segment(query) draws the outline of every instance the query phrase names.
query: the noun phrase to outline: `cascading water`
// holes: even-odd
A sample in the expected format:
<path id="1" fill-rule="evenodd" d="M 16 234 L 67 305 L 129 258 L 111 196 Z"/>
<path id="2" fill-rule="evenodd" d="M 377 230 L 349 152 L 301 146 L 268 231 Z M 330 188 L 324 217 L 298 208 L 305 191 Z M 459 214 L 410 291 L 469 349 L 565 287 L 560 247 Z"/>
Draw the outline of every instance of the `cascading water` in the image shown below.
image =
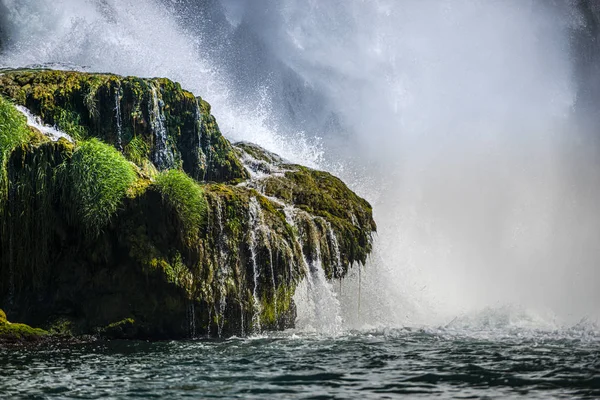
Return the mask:
<path id="1" fill-rule="evenodd" d="M 230 269 L 227 262 L 228 261 L 226 252 L 224 248 L 224 243 L 226 239 L 223 227 L 223 205 L 219 197 L 217 198 L 216 207 L 216 213 L 217 225 L 219 230 L 218 243 L 217 243 L 219 251 L 219 268 L 217 271 L 219 284 L 221 291 L 219 294 L 219 309 L 214 311 L 218 318 L 218 337 L 222 337 L 222 332 L 225 321 L 225 312 L 227 303 L 224 291 L 226 277 L 230 275 Z M 242 328 L 243 326 L 243 319 L 242 321 Z"/>
<path id="2" fill-rule="evenodd" d="M 123 150 L 122 143 L 122 124 L 121 105 L 122 89 L 119 83 L 119 85 L 115 91 L 115 116 L 117 132 L 117 140 L 116 147 L 121 151 Z"/>
<path id="3" fill-rule="evenodd" d="M 258 295 L 259 286 L 260 270 L 257 259 L 257 247 L 258 243 L 257 234 L 260 234 L 260 206 L 255 197 L 250 199 L 249 208 L 249 213 L 250 241 L 249 246 L 251 254 L 251 260 L 253 268 L 253 275 L 254 285 L 252 294 L 253 296 L 253 310 L 252 329 L 255 334 L 261 331 L 261 325 L 260 314 L 262 310 L 260 299 Z"/>
<path id="4" fill-rule="evenodd" d="M 327 230 L 327 237 L 331 247 L 333 249 L 334 259 L 335 264 L 333 269 L 340 277 L 342 273 L 342 264 L 339 246 L 338 240 L 336 235 L 332 228 L 331 224 L 326 220 Z"/>
<path id="5" fill-rule="evenodd" d="M 298 310 L 297 327 L 301 329 L 334 335 L 340 333 L 342 326 L 342 320 L 340 304 L 331 284 L 327 280 L 322 267 L 321 250 L 318 244 L 314 254 L 306 255 L 303 250 L 301 261 L 307 277 L 298 285 L 294 298 Z M 303 218 L 308 222 L 310 229 L 316 229 L 311 216 L 290 206 L 283 208 L 287 221 L 292 227 L 296 227 L 296 218 Z M 300 249 L 304 249 L 304 244 L 299 236 L 296 244 Z"/>
<path id="6" fill-rule="evenodd" d="M 15 108 L 23 114 L 27 119 L 27 124 L 33 128 L 34 128 L 54 141 L 58 141 L 61 137 L 71 142 L 74 142 L 73 138 L 70 137 L 67 133 L 63 132 L 55 127 L 48 126 L 43 123 L 40 118 L 34 115 L 25 107 L 16 105 Z"/>
<path id="7" fill-rule="evenodd" d="M 154 164 L 158 166 L 161 169 L 165 169 L 173 167 L 174 163 L 172 152 L 168 148 L 166 127 L 165 126 L 164 104 L 158 93 L 157 88 L 153 86 L 152 89 L 152 106 L 149 111 L 151 118 L 152 131 L 155 139 L 154 152 L 152 156 Z"/>
<path id="8" fill-rule="evenodd" d="M 547 308 L 565 320 L 577 320 L 584 316 L 598 317 L 600 216 L 596 211 L 600 193 L 600 168 L 595 136 L 579 129 L 570 40 L 572 33 L 586 27 L 574 2 L 509 0 L 500 2 L 448 1 L 339 1 L 265 0 L 258 2 L 227 0 L 197 3 L 191 0 L 90 0 L 36 1 L 0 0 L 6 12 L 1 19 L 6 38 L 0 64 L 10 66 L 52 63 L 100 71 L 171 78 L 209 101 L 226 137 L 254 141 L 292 161 L 331 170 L 372 203 L 380 231 L 371 263 L 363 269 L 361 315 L 356 317 L 357 269 L 342 283 L 341 312 L 348 326 L 380 325 L 445 324 L 458 315 L 490 306 L 517 304 L 536 310 Z M 314 262 L 306 285 L 328 287 L 320 267 Z M 155 94 L 153 126 L 157 141 L 161 141 L 161 108 Z"/>
<path id="9" fill-rule="evenodd" d="M 332 286 L 327 280 L 322 266 L 321 245 L 313 236 L 317 230 L 315 219 L 321 219 L 327 228 L 326 236 L 333 253 L 334 270 L 339 272 L 342 267 L 339 246 L 336 236 L 330 224 L 325 220 L 319 217 L 315 217 L 275 198 L 269 196 L 270 200 L 282 208 L 287 222 L 292 228 L 297 228 L 296 218 L 306 222 L 312 232 L 307 232 L 309 239 L 316 248 L 313 254 L 306 254 L 304 244 L 300 237 L 296 237 L 294 245 L 301 250 L 302 255 L 301 260 L 292 260 L 289 266 L 289 277 L 293 276 L 294 262 L 300 262 L 305 272 L 305 279 L 299 284 L 294 297 L 298 312 L 297 325 L 303 329 L 307 329 L 329 334 L 336 334 L 340 332 L 342 320 L 340 305 Z M 283 175 L 286 170 L 285 161 L 275 154 L 270 154 L 271 162 L 264 160 L 259 160 L 239 147 L 242 161 L 251 175 L 251 180 L 242 184 L 252 187 L 264 195 L 264 179 L 273 176 Z M 269 233 L 262 222 L 262 213 L 254 197 L 250 204 L 251 219 L 251 223 L 260 222 L 259 231 L 263 237 L 268 237 Z M 273 256 L 271 247 L 267 246 L 270 260 L 272 285 L 276 292 L 277 288 L 273 266 Z M 274 306 L 277 311 L 277 303 L 275 297 Z M 255 244 L 255 237 L 250 241 Z"/>

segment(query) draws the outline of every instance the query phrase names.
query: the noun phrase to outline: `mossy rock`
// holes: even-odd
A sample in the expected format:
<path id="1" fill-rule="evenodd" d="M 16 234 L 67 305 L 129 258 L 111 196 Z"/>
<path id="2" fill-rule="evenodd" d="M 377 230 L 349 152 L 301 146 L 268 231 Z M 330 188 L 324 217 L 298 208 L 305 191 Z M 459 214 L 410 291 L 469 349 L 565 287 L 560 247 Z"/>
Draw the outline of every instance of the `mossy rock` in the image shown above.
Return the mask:
<path id="1" fill-rule="evenodd" d="M 259 188 L 267 196 L 276 198 L 287 204 L 293 205 L 304 213 L 297 213 L 296 224 L 305 246 L 305 253 L 315 258 L 319 252 L 328 278 L 340 278 L 346 275 L 349 267 L 354 263 L 364 264 L 372 249 L 372 234 L 377 228 L 372 216 L 372 208 L 370 204 L 350 190 L 343 181 L 329 173 L 289 163 L 280 157 L 256 145 L 244 142 L 233 145 L 249 170 L 264 174 L 248 186 Z"/>
<path id="2" fill-rule="evenodd" d="M 222 182 L 243 180 L 248 177 L 247 172 L 236 157 L 230 144 L 222 135 L 214 118 L 210 113 L 210 104 L 182 89 L 179 84 L 163 78 L 145 79 L 134 77 L 66 71 L 38 70 L 5 70 L 0 77 L 0 93 L 29 109 L 50 125 L 55 125 L 76 139 L 98 138 L 114 146 L 143 169 L 149 160 L 159 171 L 180 167 L 196 180 Z"/>
<path id="3" fill-rule="evenodd" d="M 38 328 L 33 328 L 25 324 L 7 322 L 5 311 L 0 310 L 0 346 L 3 344 L 13 344 L 24 343 L 39 342 L 45 338 L 50 334 L 46 331 Z"/>
<path id="4" fill-rule="evenodd" d="M 54 142 L 29 127 L 10 102 L 0 97 L 0 142 L 2 146 L 0 170 L 0 303 L 11 304 L 10 315 L 21 321 L 59 333 L 96 334 L 112 338 L 177 339 L 200 335 L 231 335 L 293 327 L 295 316 L 293 293 L 318 255 L 329 278 L 344 276 L 352 263 L 364 262 L 371 249 L 371 233 L 375 228 L 370 205 L 330 174 L 287 163 L 283 159 L 252 144 L 240 144 L 234 149 L 220 134 L 208 103 L 164 79 L 146 79 L 56 71 L 9 71 L 0 76 L 0 92 L 78 138 L 75 144 L 63 139 Z M 262 168 L 262 179 L 239 182 L 249 177 L 246 165 L 255 172 Z M 18 326 L 19 337 L 27 337 L 27 328 Z"/>

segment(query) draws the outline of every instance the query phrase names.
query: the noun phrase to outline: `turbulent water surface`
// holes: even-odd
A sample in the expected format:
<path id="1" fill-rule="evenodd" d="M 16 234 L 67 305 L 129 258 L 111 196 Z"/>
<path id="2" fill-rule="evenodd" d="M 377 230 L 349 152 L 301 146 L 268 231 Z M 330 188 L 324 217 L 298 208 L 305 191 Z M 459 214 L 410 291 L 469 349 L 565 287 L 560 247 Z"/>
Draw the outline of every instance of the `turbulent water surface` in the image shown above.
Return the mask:
<path id="1" fill-rule="evenodd" d="M 327 337 L 288 333 L 282 335 L 221 341 L 198 341 L 157 343 L 123 342 L 98 343 L 74 347 L 37 350 L 0 351 L 0 396 L 7 398 L 237 398 L 394 398 L 401 394 L 424 398 L 572 398 L 600 398 L 600 361 L 598 350 L 600 337 L 584 330 L 571 330 L 567 332 L 538 332 L 517 330 L 500 332 L 462 333 L 453 329 L 404 330 L 350 332 L 339 337 Z"/>

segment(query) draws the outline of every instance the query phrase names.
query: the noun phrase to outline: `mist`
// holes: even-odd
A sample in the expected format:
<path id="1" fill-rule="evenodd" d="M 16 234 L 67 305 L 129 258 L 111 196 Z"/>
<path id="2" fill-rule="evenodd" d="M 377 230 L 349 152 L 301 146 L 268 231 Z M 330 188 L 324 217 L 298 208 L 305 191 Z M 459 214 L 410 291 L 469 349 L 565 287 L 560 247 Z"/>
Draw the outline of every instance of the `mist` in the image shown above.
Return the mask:
<path id="1" fill-rule="evenodd" d="M 600 318 L 600 245 L 600 170 L 597 137 L 581 119 L 591 120 L 593 108 L 580 109 L 578 99 L 581 88 L 573 55 L 572 33 L 586 26 L 575 3 L 519 0 L 357 1 L 277 0 L 168 1 L 96 0 L 28 1 L 0 0 L 5 10 L 1 31 L 6 34 L 0 65 L 15 66 L 52 63 L 101 72 L 170 77 L 210 102 L 224 134 L 232 140 L 252 140 L 291 160 L 332 171 L 373 204 L 378 228 L 375 253 L 361 272 L 361 305 L 358 311 L 358 268 L 341 286 L 342 314 L 349 326 L 379 325 L 444 324 L 457 316 L 490 307 L 516 306 L 553 323 L 572 323 L 584 318 Z M 202 9 L 205 14 L 189 13 L 193 9 Z"/>

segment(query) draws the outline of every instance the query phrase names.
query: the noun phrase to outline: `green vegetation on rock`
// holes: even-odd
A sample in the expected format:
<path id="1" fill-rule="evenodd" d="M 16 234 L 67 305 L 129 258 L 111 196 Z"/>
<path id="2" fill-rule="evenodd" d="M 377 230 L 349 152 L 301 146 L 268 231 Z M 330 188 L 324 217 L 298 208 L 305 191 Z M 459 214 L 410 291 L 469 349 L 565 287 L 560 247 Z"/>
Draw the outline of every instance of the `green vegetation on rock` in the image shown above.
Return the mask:
<path id="1" fill-rule="evenodd" d="M 26 118 L 15 108 L 13 104 L 1 96 L 0 97 L 0 162 L 4 166 L 8 154 L 16 147 L 24 143 L 28 140 L 31 133 L 26 123 Z"/>
<path id="2" fill-rule="evenodd" d="M 24 324 L 15 323 L 11 323 L 7 321 L 4 311 L 0 309 L 0 345 L 6 343 L 10 344 L 30 342 L 36 342 L 48 335 L 48 332 L 42 329 L 34 328 Z"/>
<path id="3" fill-rule="evenodd" d="M 135 320 L 132 318 L 125 318 L 125 319 L 112 323 L 103 328 L 99 331 L 102 335 L 109 338 L 118 339 L 124 338 L 135 337 L 137 330 L 135 324 Z"/>
<path id="4" fill-rule="evenodd" d="M 26 118 L 7 100 L 0 96 L 0 210 L 6 200 L 7 192 L 7 174 L 6 165 L 9 156 L 13 149 L 27 142 L 31 134 L 26 123 Z"/>
<path id="5" fill-rule="evenodd" d="M 187 240 L 191 243 L 198 241 L 200 232 L 205 224 L 207 204 L 201 186 L 182 171 L 174 170 L 169 170 L 158 175 L 153 185 L 161 195 L 164 203 L 169 207 L 175 211 L 185 232 Z"/>
<path id="6" fill-rule="evenodd" d="M 65 180 L 62 184 L 68 191 L 74 218 L 79 218 L 86 231 L 91 232 L 95 237 L 105 227 L 117 211 L 129 189 L 136 179 L 136 174 L 132 165 L 116 149 L 95 139 L 82 142 L 75 151 L 65 172 Z"/>
<path id="7" fill-rule="evenodd" d="M 256 145 L 248 143 L 237 143 L 233 146 L 238 150 L 250 169 L 268 174 L 250 186 L 259 187 L 266 196 L 276 198 L 287 204 L 293 204 L 298 210 L 295 217 L 296 228 L 302 239 L 305 254 L 312 258 L 319 255 L 328 278 L 339 278 L 345 276 L 352 263 L 365 263 L 368 255 L 372 250 L 372 232 L 377 229 L 372 217 L 372 209 L 369 203 L 355 194 L 338 178 L 326 172 L 316 170 L 302 166 L 288 163 L 280 157 Z"/>

